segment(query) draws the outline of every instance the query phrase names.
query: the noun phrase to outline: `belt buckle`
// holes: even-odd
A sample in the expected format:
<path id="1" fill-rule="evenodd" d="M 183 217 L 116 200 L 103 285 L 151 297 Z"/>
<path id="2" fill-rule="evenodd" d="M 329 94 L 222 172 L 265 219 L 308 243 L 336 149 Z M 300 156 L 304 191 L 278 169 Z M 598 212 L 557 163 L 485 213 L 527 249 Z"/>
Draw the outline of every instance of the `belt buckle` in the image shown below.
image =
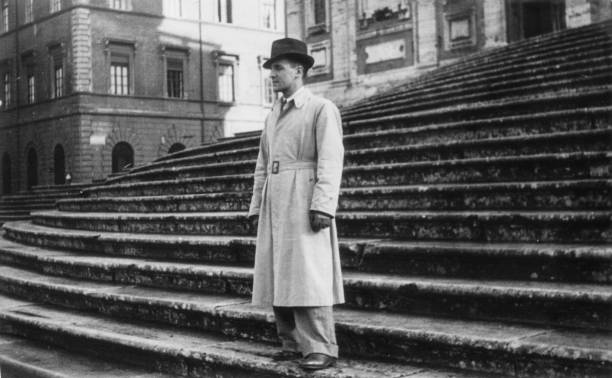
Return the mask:
<path id="1" fill-rule="evenodd" d="M 278 174 L 279 170 L 279 161 L 273 161 L 272 166 L 272 174 Z"/>

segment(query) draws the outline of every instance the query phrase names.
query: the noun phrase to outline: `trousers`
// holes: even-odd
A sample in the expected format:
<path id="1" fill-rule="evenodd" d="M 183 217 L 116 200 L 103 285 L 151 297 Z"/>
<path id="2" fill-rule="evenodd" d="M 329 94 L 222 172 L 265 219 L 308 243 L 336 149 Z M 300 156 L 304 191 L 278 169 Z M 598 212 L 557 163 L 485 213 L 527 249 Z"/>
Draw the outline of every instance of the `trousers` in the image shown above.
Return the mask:
<path id="1" fill-rule="evenodd" d="M 338 352 L 332 306 L 316 307 L 277 307 L 273 307 L 276 320 L 277 334 L 282 343 L 283 350 L 300 352 L 304 357 L 312 353 L 320 353 L 337 358 Z"/>

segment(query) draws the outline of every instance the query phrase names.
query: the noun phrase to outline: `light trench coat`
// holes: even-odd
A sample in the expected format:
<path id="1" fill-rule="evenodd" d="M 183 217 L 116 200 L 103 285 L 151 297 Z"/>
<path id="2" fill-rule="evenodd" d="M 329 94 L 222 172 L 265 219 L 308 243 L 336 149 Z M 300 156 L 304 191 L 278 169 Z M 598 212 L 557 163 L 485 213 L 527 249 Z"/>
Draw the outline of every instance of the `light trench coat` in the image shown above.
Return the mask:
<path id="1" fill-rule="evenodd" d="M 338 200 L 343 164 L 342 124 L 339 111 L 331 101 L 314 95 L 305 87 L 295 93 L 294 101 L 288 103 L 282 112 L 279 100 L 268 116 L 261 136 L 260 147 L 254 178 L 254 188 L 248 216 L 259 214 L 256 249 L 252 302 L 257 305 L 276 306 L 328 306 L 345 302 L 336 227 L 333 218 L 331 227 L 315 232 L 310 228 L 309 211 L 314 210 L 335 216 Z"/>

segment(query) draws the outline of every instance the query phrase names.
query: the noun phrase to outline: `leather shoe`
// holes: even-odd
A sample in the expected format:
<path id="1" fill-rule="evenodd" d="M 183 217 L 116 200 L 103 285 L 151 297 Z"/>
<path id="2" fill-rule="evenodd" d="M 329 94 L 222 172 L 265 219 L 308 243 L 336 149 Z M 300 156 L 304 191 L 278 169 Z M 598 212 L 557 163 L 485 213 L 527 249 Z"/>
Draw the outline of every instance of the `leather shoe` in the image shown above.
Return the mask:
<path id="1" fill-rule="evenodd" d="M 283 361 L 294 360 L 298 359 L 302 357 L 301 353 L 296 351 L 282 350 L 280 352 L 276 352 L 271 358 L 275 361 Z"/>
<path id="2" fill-rule="evenodd" d="M 331 367 L 335 365 L 337 359 L 335 357 L 329 356 L 325 354 L 319 353 L 311 353 L 302 360 L 299 365 L 302 369 L 309 370 L 320 370 L 325 369 Z"/>

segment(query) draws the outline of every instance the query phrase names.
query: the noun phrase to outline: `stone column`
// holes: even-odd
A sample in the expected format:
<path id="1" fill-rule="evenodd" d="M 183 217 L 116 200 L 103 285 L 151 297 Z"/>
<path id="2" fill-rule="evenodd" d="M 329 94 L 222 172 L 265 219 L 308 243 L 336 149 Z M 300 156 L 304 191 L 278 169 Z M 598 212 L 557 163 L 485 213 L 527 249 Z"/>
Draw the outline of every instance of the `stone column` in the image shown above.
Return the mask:
<path id="1" fill-rule="evenodd" d="M 501 46 L 507 44 L 506 19 L 505 4 L 505 0 L 484 0 L 483 4 L 484 14 L 485 48 Z"/>
<path id="2" fill-rule="evenodd" d="M 416 27 L 418 36 L 417 37 L 417 50 L 416 54 L 419 66 L 428 66 L 437 64 L 438 57 L 437 50 L 437 32 L 436 11 L 435 0 L 417 0 L 417 12 Z"/>

